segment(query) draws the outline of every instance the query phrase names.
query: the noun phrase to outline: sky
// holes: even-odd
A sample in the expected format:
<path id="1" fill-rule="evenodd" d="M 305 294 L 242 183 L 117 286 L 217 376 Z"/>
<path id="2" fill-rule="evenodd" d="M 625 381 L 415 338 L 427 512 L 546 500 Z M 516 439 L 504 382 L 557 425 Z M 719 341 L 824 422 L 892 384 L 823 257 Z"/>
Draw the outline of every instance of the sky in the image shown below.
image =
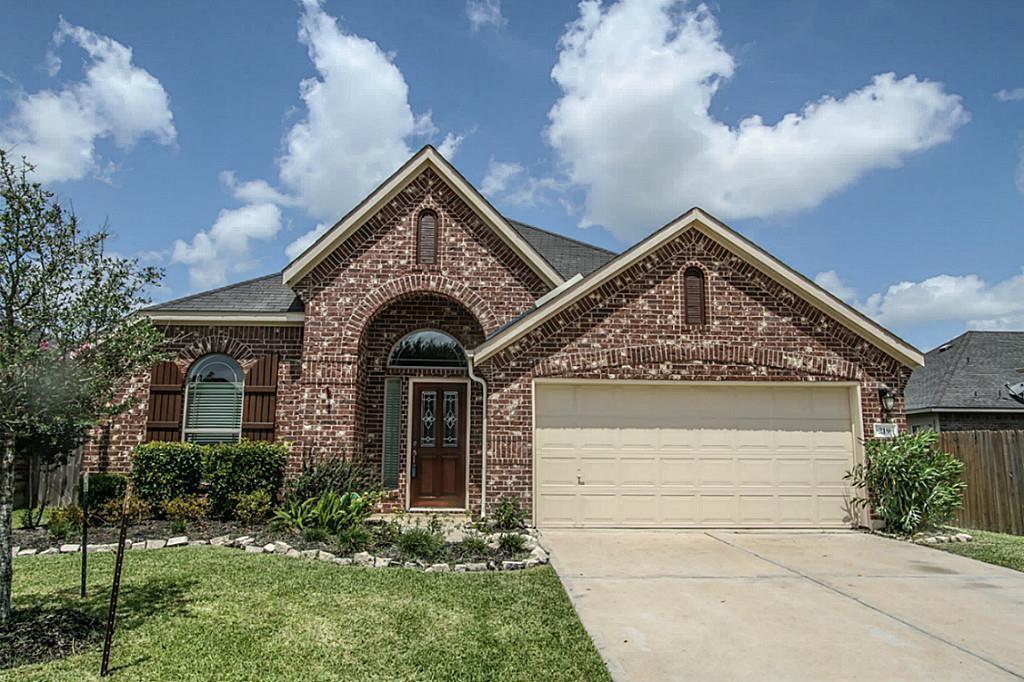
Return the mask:
<path id="1" fill-rule="evenodd" d="M 507 216 L 620 252 L 694 205 L 701 207 L 924 351 L 968 329 L 1024 329 L 1024 3 L 899 1 L 684 2 L 680 0 L 561 1 L 503 0 L 299 0 L 150 3 L 6 2 L 0 30 L 0 146 L 34 163 L 36 176 L 76 211 L 83 226 L 109 226 L 112 252 L 164 268 L 167 277 L 153 299 L 165 300 L 279 270 L 424 144 L 433 144 Z"/>

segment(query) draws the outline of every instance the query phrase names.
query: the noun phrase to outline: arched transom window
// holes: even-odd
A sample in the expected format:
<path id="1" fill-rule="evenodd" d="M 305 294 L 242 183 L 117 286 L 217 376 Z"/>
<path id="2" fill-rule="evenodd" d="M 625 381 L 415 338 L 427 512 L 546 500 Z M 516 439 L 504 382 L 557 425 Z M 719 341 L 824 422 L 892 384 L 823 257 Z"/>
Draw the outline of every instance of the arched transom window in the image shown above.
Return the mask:
<path id="1" fill-rule="evenodd" d="M 187 380 L 184 422 L 184 440 L 203 444 L 238 441 L 241 435 L 244 382 L 244 374 L 237 362 L 229 356 L 221 354 L 212 354 L 200 358 L 190 369 Z"/>
<path id="2" fill-rule="evenodd" d="M 432 330 L 418 330 L 403 337 L 393 348 L 389 357 L 389 367 L 442 368 L 459 368 L 467 366 L 466 356 L 460 344 L 451 336 L 443 332 Z"/>

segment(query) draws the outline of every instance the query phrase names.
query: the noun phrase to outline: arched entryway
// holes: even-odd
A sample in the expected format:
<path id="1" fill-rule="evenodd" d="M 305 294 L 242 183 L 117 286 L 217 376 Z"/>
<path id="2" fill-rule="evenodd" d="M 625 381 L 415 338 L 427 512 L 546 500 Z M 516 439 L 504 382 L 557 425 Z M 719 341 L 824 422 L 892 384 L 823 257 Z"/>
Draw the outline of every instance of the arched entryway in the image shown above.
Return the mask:
<path id="1" fill-rule="evenodd" d="M 364 328 L 359 345 L 356 418 L 365 458 L 379 468 L 385 487 L 392 491 L 394 508 L 473 509 L 479 505 L 480 484 L 482 399 L 469 377 L 464 350 L 477 346 L 484 338 L 483 326 L 465 306 L 442 294 L 415 291 L 392 300 L 376 311 Z"/>

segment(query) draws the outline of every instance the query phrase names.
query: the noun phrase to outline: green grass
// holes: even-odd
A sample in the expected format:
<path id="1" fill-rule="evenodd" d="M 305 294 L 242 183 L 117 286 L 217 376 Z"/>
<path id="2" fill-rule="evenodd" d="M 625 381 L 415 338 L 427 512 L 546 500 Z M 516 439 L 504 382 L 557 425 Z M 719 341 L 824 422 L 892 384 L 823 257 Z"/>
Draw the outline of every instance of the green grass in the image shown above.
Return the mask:
<path id="1" fill-rule="evenodd" d="M 13 510 L 12 515 L 12 527 L 15 529 L 19 529 L 23 527 L 23 519 L 27 511 L 28 510 L 22 508 Z M 49 521 L 50 513 L 50 507 L 44 508 L 41 525 L 45 525 Z"/>
<path id="2" fill-rule="evenodd" d="M 949 543 L 933 546 L 941 550 L 976 559 L 988 563 L 1006 567 L 1024 572 L 1024 536 L 1020 536 L 976 530 L 965 530 L 973 537 L 973 541 L 966 543 Z"/>
<path id="3" fill-rule="evenodd" d="M 554 571 L 549 566 L 509 573 L 429 574 L 401 569 L 361 569 L 266 555 L 253 556 L 226 549 L 203 547 L 126 554 L 119 623 L 112 655 L 113 680 L 413 680 L 608 680 L 604 665 L 578 619 Z M 105 615 L 112 574 L 113 554 L 90 555 L 90 597 L 83 603 L 77 598 L 80 563 L 77 555 L 21 558 L 15 561 L 14 607 L 77 606 L 95 615 Z M 0 671 L 2 680 L 97 680 L 101 654 L 98 650 L 57 661 Z"/>

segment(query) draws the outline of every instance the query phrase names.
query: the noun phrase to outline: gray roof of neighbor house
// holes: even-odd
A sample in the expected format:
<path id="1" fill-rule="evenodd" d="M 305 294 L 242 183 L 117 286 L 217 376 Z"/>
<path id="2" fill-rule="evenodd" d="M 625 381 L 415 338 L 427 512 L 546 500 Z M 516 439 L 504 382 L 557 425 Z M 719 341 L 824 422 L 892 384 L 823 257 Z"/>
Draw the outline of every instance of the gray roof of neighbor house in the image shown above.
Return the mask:
<path id="1" fill-rule="evenodd" d="M 969 331 L 925 354 L 925 366 L 915 369 L 905 389 L 906 411 L 926 411 L 934 409 L 1009 410 L 1024 410 L 1024 404 L 1012 398 L 1006 387 L 1024 381 L 1024 373 L 1017 371 L 1024 368 L 1024 332 L 993 332 Z"/>
<path id="2" fill-rule="evenodd" d="M 278 313 L 303 311 L 303 305 L 292 289 L 284 284 L 281 273 L 275 273 L 151 306 L 146 311 L 197 313 L 207 312 L 250 313 Z M 616 256 L 614 252 L 566 237 L 526 224 L 510 220 L 512 227 L 557 270 L 564 279 L 569 279 L 577 273 L 587 275 Z"/>

